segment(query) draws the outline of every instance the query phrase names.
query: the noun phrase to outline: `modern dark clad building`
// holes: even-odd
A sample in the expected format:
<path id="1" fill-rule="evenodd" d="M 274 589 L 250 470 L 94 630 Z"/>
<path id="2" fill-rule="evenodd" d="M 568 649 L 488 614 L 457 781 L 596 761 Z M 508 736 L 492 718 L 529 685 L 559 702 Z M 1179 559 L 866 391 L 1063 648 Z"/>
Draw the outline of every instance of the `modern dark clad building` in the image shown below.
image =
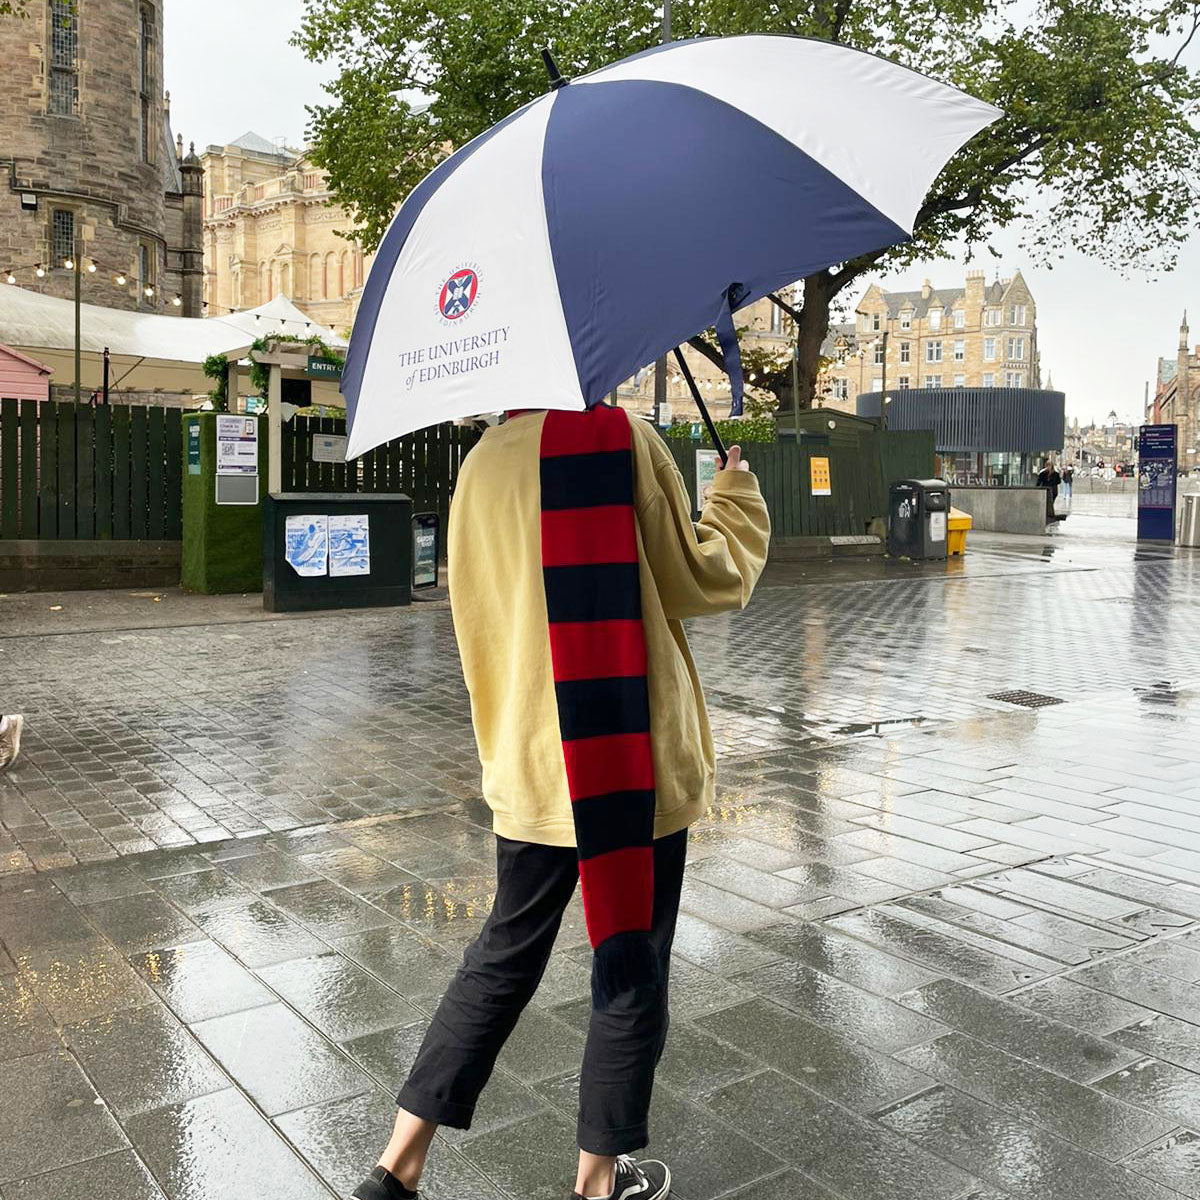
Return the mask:
<path id="1" fill-rule="evenodd" d="M 989 388 L 955 388 L 889 389 L 887 393 L 886 427 L 897 430 L 934 430 L 938 474 L 959 486 L 1021 486 L 1033 483 L 1044 457 L 1060 453 L 1064 445 L 1065 395 L 1058 390 L 997 387 Z M 882 392 L 869 392 L 857 396 L 857 415 L 878 419 Z"/>

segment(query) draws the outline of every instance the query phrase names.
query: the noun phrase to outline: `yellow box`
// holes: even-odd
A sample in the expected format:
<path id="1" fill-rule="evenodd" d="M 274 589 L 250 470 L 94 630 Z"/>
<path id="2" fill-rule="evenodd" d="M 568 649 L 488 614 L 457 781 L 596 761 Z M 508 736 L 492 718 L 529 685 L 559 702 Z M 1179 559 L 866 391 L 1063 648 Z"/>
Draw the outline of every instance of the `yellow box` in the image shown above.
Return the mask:
<path id="1" fill-rule="evenodd" d="M 972 526 L 972 519 L 971 515 L 951 506 L 948 516 L 947 527 L 947 556 L 964 555 L 966 546 L 967 533 Z"/>

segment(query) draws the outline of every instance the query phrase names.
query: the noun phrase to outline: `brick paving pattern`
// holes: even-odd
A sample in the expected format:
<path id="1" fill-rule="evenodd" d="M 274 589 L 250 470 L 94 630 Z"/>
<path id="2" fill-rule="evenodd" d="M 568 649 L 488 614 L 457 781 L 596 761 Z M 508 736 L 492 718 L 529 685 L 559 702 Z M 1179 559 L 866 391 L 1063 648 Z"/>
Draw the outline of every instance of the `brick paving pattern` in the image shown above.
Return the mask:
<path id="1" fill-rule="evenodd" d="M 654 1149 L 673 1163 L 678 1200 L 1157 1200 L 1200 1195 L 1200 671 L 1195 554 L 1139 550 L 1102 536 L 1023 551 L 1004 539 L 980 539 L 961 575 L 869 566 L 813 583 L 804 568 L 778 568 L 747 613 L 694 629 L 723 757 L 719 802 L 694 834 L 672 978 L 673 1027 L 652 1114 Z M 487 914 L 495 878 L 461 686 L 450 659 L 448 613 L 433 606 L 406 613 L 0 640 L 6 691 L 32 715 L 28 760 L 0 783 L 7 873 L 0 877 L 0 1196 L 5 1200 L 209 1200 L 344 1196 L 376 1154 L 395 1110 L 392 1099 L 444 984 Z M 440 1136 L 424 1187 L 431 1200 L 560 1200 L 569 1193 L 574 1099 L 588 1000 L 588 953 L 580 908 L 572 905 L 545 982 L 505 1051 L 472 1130 Z M 1031 711 L 987 697 L 1014 688 L 1053 694 L 1065 703 Z"/>

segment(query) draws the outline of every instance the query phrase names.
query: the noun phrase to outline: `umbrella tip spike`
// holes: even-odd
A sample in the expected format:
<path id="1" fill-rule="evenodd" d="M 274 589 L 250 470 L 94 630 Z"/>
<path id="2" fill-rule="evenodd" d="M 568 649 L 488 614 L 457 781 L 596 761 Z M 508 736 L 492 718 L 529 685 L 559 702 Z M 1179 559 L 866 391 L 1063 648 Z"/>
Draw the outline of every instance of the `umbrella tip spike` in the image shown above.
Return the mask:
<path id="1" fill-rule="evenodd" d="M 549 48 L 542 48 L 541 55 L 548 74 L 551 89 L 556 90 L 566 85 L 569 81 L 562 76 Z"/>

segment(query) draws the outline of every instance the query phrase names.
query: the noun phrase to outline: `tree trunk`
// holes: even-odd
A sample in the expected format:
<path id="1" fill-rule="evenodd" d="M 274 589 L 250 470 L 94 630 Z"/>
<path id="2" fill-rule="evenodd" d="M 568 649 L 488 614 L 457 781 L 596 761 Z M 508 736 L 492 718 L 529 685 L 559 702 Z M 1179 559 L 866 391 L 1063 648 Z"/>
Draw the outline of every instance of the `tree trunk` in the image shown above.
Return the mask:
<path id="1" fill-rule="evenodd" d="M 811 409 L 815 398 L 822 347 L 829 329 L 830 303 L 834 293 L 832 280 L 827 270 L 805 277 L 803 284 L 803 303 L 797 328 L 797 377 L 799 389 L 798 408 Z"/>

